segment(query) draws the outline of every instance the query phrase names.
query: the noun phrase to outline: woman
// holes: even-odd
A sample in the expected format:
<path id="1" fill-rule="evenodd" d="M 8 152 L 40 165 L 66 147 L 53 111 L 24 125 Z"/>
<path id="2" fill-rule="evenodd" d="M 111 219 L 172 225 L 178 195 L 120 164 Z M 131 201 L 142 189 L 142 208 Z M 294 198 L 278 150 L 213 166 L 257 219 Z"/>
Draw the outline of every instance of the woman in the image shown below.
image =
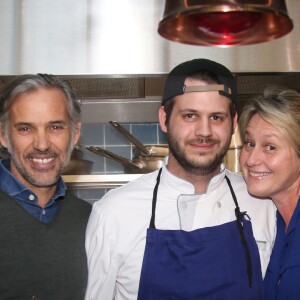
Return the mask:
<path id="1" fill-rule="evenodd" d="M 300 94 L 296 91 L 273 86 L 265 89 L 262 95 L 258 96 L 247 103 L 241 116 L 239 125 L 244 144 L 240 157 L 240 164 L 249 192 L 254 195 L 263 198 L 267 197 L 272 199 L 277 208 L 277 234 L 271 258 L 264 281 L 267 299 L 300 299 L 300 203 L 299 199 L 300 187 Z"/>

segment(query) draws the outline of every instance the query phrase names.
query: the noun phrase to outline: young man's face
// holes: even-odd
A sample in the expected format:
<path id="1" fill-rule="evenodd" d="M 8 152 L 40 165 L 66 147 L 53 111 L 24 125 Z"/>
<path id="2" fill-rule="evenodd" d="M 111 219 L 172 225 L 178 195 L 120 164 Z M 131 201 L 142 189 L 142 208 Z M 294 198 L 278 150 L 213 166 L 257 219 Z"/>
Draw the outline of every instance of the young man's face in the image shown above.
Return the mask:
<path id="1" fill-rule="evenodd" d="M 36 91 L 31 92 L 18 96 L 11 105 L 9 113 L 9 118 L 6 136 L 1 135 L 0 140 L 1 144 L 8 148 L 11 156 L 11 171 L 15 177 L 25 185 L 34 190 L 35 187 L 43 187 L 50 186 L 56 183 L 64 168 L 69 161 L 73 146 L 78 140 L 80 133 L 80 123 L 75 133 L 72 137 L 71 123 L 67 110 L 67 101 L 65 96 L 61 90 L 53 88 L 49 89 L 42 88 Z"/>
<path id="2" fill-rule="evenodd" d="M 219 171 L 219 166 L 228 149 L 232 137 L 233 129 L 236 125 L 236 116 L 233 125 L 230 113 L 230 99 L 224 96 L 220 95 L 218 91 L 212 91 L 208 92 L 190 92 L 176 97 L 168 125 L 164 124 L 165 116 L 164 109 L 160 108 L 160 122 L 162 130 L 167 133 L 169 142 L 170 152 L 168 167 L 172 167 L 172 164 L 179 166 L 186 171 L 201 175 L 206 175 Z M 203 83 L 196 80 L 186 80 L 186 86 L 204 85 Z"/>

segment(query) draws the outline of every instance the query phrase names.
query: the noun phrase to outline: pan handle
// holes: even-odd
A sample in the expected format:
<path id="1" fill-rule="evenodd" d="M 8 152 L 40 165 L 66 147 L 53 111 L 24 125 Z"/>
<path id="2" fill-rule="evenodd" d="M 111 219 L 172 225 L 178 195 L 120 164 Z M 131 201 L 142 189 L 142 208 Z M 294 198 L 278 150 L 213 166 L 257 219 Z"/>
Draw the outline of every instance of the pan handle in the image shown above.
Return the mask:
<path id="1" fill-rule="evenodd" d="M 81 146 L 88 150 L 94 153 L 95 154 L 99 155 L 116 160 L 122 164 L 132 167 L 137 168 L 140 170 L 144 167 L 142 163 L 136 162 L 138 163 L 134 163 L 130 160 L 122 157 L 114 153 L 102 148 L 94 146 Z"/>
<path id="2" fill-rule="evenodd" d="M 140 150 L 145 154 L 148 155 L 152 154 L 151 153 L 149 150 L 127 130 L 122 125 L 115 121 L 109 121 L 110 124 L 115 128 L 126 138 L 130 141 Z"/>

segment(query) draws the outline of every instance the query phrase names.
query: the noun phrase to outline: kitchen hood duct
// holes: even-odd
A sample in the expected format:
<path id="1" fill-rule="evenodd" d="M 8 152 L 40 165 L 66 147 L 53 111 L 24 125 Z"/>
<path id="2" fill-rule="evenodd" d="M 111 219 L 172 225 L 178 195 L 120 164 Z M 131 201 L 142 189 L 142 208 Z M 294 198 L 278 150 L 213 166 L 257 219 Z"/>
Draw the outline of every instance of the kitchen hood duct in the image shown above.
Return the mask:
<path id="1" fill-rule="evenodd" d="M 264 42 L 279 38 L 289 33 L 293 28 L 293 23 L 288 14 L 286 4 L 284 0 L 166 0 L 163 18 L 159 24 L 158 31 L 160 35 L 169 40 L 186 44 L 205 46 L 224 46 L 247 45 Z"/>

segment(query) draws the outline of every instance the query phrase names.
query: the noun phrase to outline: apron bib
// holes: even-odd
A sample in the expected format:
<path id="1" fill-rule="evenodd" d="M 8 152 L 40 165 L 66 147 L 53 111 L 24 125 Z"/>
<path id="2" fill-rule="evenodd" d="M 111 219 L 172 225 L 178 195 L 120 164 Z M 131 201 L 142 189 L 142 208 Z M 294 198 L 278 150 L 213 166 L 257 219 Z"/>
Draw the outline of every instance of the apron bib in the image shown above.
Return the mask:
<path id="1" fill-rule="evenodd" d="M 160 179 L 161 169 L 153 192 L 152 213 L 150 227 L 147 231 L 146 244 L 140 280 L 138 298 L 140 300 L 176 300 L 199 300 L 203 299 L 230 300 L 248 299 L 253 300 L 265 299 L 264 295 L 260 262 L 257 245 L 253 236 L 251 222 L 245 218 L 245 213 L 240 213 L 237 201 L 229 179 L 225 177 L 229 186 L 236 207 L 235 211 L 237 220 L 217 226 L 203 228 L 188 232 L 181 230 L 159 230 L 155 228 L 155 212 L 157 193 Z"/>

